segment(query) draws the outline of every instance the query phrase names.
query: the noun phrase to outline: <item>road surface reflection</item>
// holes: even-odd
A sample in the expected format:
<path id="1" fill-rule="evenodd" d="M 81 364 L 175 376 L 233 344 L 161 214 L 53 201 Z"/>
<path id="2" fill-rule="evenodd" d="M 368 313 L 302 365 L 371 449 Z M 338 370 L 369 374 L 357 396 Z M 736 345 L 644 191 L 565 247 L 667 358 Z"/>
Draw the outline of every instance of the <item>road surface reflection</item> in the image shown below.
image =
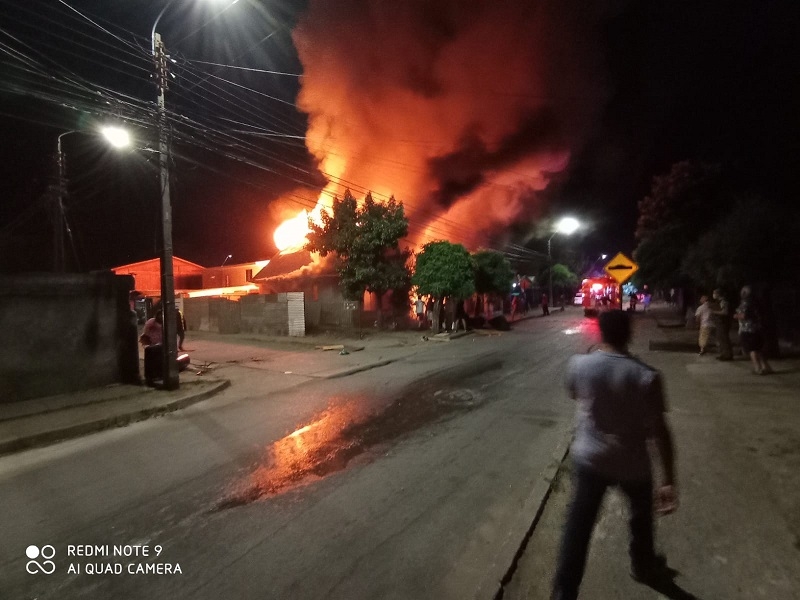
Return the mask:
<path id="1" fill-rule="evenodd" d="M 563 334 L 570 336 L 576 335 L 580 336 L 587 345 L 591 344 L 595 344 L 600 341 L 600 337 L 598 321 L 596 318 L 583 318 L 574 326 L 563 330 Z"/>
<path id="2" fill-rule="evenodd" d="M 480 404 L 480 397 L 471 389 L 437 389 L 432 387 L 418 391 L 395 401 L 380 413 L 367 413 L 360 407 L 369 404 L 363 400 L 333 401 L 329 407 L 292 432 L 269 446 L 264 456 L 264 461 L 242 480 L 234 483 L 230 492 L 215 506 L 216 510 L 230 508 L 273 496 L 345 468 L 351 460 L 375 445 L 389 441 L 449 414 L 472 410 Z"/>

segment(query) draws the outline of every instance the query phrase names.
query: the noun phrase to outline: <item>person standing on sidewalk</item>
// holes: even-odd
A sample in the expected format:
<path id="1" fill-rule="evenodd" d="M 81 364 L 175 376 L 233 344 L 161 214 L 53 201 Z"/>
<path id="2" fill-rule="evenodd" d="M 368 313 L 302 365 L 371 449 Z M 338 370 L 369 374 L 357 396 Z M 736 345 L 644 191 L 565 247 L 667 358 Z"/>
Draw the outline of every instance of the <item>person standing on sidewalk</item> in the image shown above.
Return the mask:
<path id="1" fill-rule="evenodd" d="M 714 328 L 712 317 L 712 310 L 707 296 L 703 295 L 700 299 L 700 305 L 695 312 L 695 320 L 699 322 L 699 335 L 698 339 L 699 355 L 704 355 L 710 339 L 711 333 Z"/>
<path id="2" fill-rule="evenodd" d="M 666 514 L 677 509 L 677 497 L 672 436 L 665 418 L 666 405 L 660 373 L 630 355 L 627 349 L 631 334 L 631 315 L 619 309 L 600 313 L 599 322 L 602 342 L 598 351 L 572 357 L 567 368 L 566 385 L 571 397 L 577 401 L 575 438 L 570 451 L 574 468 L 572 499 L 564 529 L 552 595 L 553 600 L 576 600 L 584 571 L 592 532 L 605 491 L 610 486 L 618 486 L 628 498 L 630 506 L 630 544 L 631 576 L 639 582 L 657 582 L 665 572 L 665 561 L 655 553 L 653 526 L 653 486 L 648 441 L 654 441 L 662 463 L 663 483 L 657 490 L 656 509 L 659 514 Z"/>
<path id="3" fill-rule="evenodd" d="M 185 339 L 186 323 L 184 316 L 181 310 L 176 308 L 176 325 L 178 341 L 178 350 L 182 352 L 184 351 L 183 344 Z"/>
<path id="4" fill-rule="evenodd" d="M 714 316 L 716 324 L 716 332 L 719 354 L 717 359 L 723 361 L 728 361 L 733 360 L 732 348 L 729 333 L 732 321 L 730 306 L 721 289 L 715 289 L 712 294 L 715 304 L 712 308 L 712 315 Z"/>
<path id="5" fill-rule="evenodd" d="M 742 349 L 751 359 L 754 373 L 758 375 L 765 375 L 774 373 L 763 352 L 764 342 L 762 321 L 760 311 L 753 300 L 752 287 L 744 286 L 740 291 L 741 302 L 736 311 L 735 316 L 739 323 L 739 336 Z"/>
<path id="6" fill-rule="evenodd" d="M 425 303 L 421 296 L 417 296 L 415 303 L 415 312 L 417 320 L 418 325 L 418 329 L 422 329 L 424 325 L 425 319 L 425 314 L 426 310 Z"/>
<path id="7" fill-rule="evenodd" d="M 140 343 L 145 347 L 162 343 L 163 335 L 163 314 L 161 309 L 159 308 L 153 317 L 147 320 L 144 326 L 143 331 L 139 339 Z"/>

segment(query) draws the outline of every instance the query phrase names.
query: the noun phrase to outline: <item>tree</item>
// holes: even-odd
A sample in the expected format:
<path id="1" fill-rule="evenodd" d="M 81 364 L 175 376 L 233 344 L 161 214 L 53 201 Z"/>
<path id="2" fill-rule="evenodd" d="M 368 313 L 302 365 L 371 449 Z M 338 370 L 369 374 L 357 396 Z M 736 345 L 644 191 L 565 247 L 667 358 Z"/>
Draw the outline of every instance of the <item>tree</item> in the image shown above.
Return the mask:
<path id="1" fill-rule="evenodd" d="M 579 283 L 579 277 L 574 273 L 564 264 L 557 263 L 553 265 L 552 270 L 553 284 L 557 287 L 563 289 L 569 288 L 573 289 L 577 287 Z"/>
<path id="2" fill-rule="evenodd" d="M 682 264 L 683 271 L 705 289 L 721 287 L 731 290 L 737 289 L 746 284 L 761 284 L 770 286 L 782 283 L 795 284 L 800 276 L 800 263 L 796 260 L 800 253 L 800 228 L 796 215 L 787 214 L 785 210 L 758 197 L 749 197 L 739 201 L 730 213 L 698 240 L 688 251 Z"/>
<path id="3" fill-rule="evenodd" d="M 461 244 L 455 244 L 445 241 L 436 241 L 425 244 L 417 257 L 412 282 L 417 287 L 420 294 L 433 296 L 436 300 L 434 312 L 434 332 L 439 332 L 439 315 L 442 299 L 446 297 L 461 299 L 471 296 L 475 289 L 473 262 L 469 253 Z"/>
<path id="4" fill-rule="evenodd" d="M 507 258 L 501 253 L 489 250 L 481 250 L 472 255 L 475 270 L 474 277 L 475 291 L 479 294 L 487 294 L 494 293 L 507 294 L 515 275 Z"/>
<path id="5" fill-rule="evenodd" d="M 671 225 L 663 227 L 640 242 L 639 246 L 634 250 L 633 257 L 639 268 L 634 277 L 636 282 L 654 287 L 667 288 L 686 282 L 682 274 L 681 264 L 687 248 L 690 243 L 685 229 L 679 225 Z"/>
<path id="6" fill-rule="evenodd" d="M 487 295 L 497 294 L 504 297 L 508 294 L 514 279 L 514 272 L 508 259 L 501 253 L 489 250 L 481 250 L 472 255 L 474 270 L 475 291 L 480 295 L 475 306 L 475 316 L 483 313 Z"/>
<path id="7" fill-rule="evenodd" d="M 368 193 L 360 207 L 350 191 L 346 190 L 343 199 L 334 198 L 332 214 L 322 210 L 322 226 L 309 221 L 310 231 L 305 249 L 319 254 L 324 257 L 329 253 L 336 253 L 336 268 L 340 278 L 340 286 L 346 299 L 361 300 L 365 292 L 375 293 L 378 299 L 378 323 L 382 323 L 381 299 L 388 290 L 408 288 L 410 273 L 407 265 L 411 254 L 409 249 L 399 249 L 399 240 L 408 234 L 408 222 L 404 214 L 403 205 L 392 197 L 385 203 L 376 203 Z"/>
<path id="8" fill-rule="evenodd" d="M 800 277 L 800 264 L 797 259 L 800 254 L 800 223 L 798 215 L 756 196 L 741 199 L 732 211 L 690 248 L 683 263 L 683 270 L 706 290 L 722 288 L 733 294 L 746 284 L 753 285 L 756 299 L 761 307 L 767 355 L 774 357 L 779 354 L 778 325 L 780 319 L 791 324 L 792 316 L 787 321 L 785 311 L 776 311 L 772 302 L 773 292 L 783 286 L 785 290 L 794 290 Z M 796 297 L 796 292 L 790 292 L 789 297 Z"/>
<path id="9" fill-rule="evenodd" d="M 668 174 L 654 177 L 650 194 L 639 202 L 639 216 L 636 233 L 639 244 L 634 251 L 634 257 L 640 268 L 635 281 L 648 283 L 652 287 L 670 287 L 687 283 L 680 266 L 687 247 L 693 243 L 729 210 L 730 196 L 724 186 L 720 166 L 684 161 L 673 165 Z"/>
<path id="10" fill-rule="evenodd" d="M 691 238 L 695 238 L 708 229 L 730 205 L 729 196 L 724 188 L 720 165 L 683 161 L 672 165 L 669 174 L 654 177 L 650 194 L 639 202 L 639 215 L 636 232 L 636 239 L 643 240 L 667 226 L 679 226 L 685 229 Z"/>
<path id="11" fill-rule="evenodd" d="M 554 289 L 558 289 L 561 295 L 568 289 L 573 292 L 579 286 L 580 280 L 578 276 L 570 270 L 568 266 L 560 263 L 556 263 L 552 265 L 552 280 Z M 548 282 L 550 275 L 550 267 L 546 267 L 539 272 L 538 281 Z"/>

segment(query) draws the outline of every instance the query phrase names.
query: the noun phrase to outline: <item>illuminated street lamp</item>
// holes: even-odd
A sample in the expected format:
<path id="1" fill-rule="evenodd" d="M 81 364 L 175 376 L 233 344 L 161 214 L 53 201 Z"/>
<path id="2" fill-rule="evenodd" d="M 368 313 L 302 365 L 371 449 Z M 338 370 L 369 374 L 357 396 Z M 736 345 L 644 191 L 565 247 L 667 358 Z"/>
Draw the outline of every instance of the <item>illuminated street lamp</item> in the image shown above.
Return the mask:
<path id="1" fill-rule="evenodd" d="M 552 307 L 554 305 L 552 275 L 552 270 L 553 266 L 552 261 L 551 246 L 551 242 L 554 236 L 559 233 L 566 235 L 570 235 L 576 231 L 580 226 L 580 223 L 575 219 L 571 217 L 563 217 L 557 224 L 555 229 L 552 234 L 548 239 L 548 251 L 549 273 L 549 302 Z"/>
<path id="2" fill-rule="evenodd" d="M 593 276 L 596 272 L 595 268 L 598 262 L 599 261 L 608 259 L 608 254 L 602 253 L 594 260 L 589 269 L 586 276 Z"/>
<path id="3" fill-rule="evenodd" d="M 66 195 L 65 162 L 62 147 L 62 137 L 76 133 L 90 133 L 84 130 L 71 130 L 61 133 L 57 138 L 57 151 L 56 158 L 57 162 L 58 190 L 57 202 L 55 206 L 53 223 L 54 227 L 54 270 L 58 272 L 65 272 L 64 233 L 65 227 L 71 238 L 71 231 L 65 217 L 64 210 L 64 199 Z M 110 145 L 116 148 L 124 148 L 130 144 L 130 136 L 126 130 L 116 126 L 106 126 L 98 130 Z"/>

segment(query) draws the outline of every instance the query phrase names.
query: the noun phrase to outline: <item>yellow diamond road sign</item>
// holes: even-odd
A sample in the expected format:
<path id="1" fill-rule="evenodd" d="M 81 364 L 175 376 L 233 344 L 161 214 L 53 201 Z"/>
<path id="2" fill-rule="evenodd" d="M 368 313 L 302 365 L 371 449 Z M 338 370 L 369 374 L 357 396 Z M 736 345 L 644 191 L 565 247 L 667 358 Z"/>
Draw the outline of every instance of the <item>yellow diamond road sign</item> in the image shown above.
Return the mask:
<path id="1" fill-rule="evenodd" d="M 620 252 L 606 264 L 604 268 L 605 272 L 621 284 L 633 275 L 638 269 L 638 265 L 622 253 Z"/>

